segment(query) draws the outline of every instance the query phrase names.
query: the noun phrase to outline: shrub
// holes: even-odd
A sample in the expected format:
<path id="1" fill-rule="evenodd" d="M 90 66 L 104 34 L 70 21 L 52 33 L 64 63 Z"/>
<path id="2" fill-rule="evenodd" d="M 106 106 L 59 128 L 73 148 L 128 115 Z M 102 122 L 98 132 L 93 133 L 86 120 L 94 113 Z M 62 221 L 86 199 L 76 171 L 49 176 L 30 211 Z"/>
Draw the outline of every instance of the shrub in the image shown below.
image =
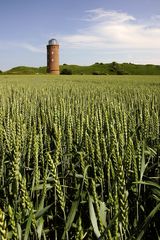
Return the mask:
<path id="1" fill-rule="evenodd" d="M 94 71 L 93 70 L 92 75 L 100 75 L 100 72 L 98 71 Z"/>
<path id="2" fill-rule="evenodd" d="M 72 70 L 64 68 L 63 70 L 62 68 L 61 74 L 64 75 L 72 75 Z"/>

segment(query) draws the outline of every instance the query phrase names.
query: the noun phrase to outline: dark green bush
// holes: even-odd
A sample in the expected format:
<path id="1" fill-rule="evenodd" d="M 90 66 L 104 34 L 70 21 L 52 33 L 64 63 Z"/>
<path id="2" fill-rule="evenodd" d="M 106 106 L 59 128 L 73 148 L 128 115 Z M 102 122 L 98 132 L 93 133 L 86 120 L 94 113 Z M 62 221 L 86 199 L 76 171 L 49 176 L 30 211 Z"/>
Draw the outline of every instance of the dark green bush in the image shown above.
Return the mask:
<path id="1" fill-rule="evenodd" d="M 64 75 L 72 75 L 72 70 L 64 68 L 63 70 L 62 68 L 61 74 Z"/>
<path id="2" fill-rule="evenodd" d="M 99 71 L 94 71 L 93 70 L 92 75 L 101 75 Z"/>

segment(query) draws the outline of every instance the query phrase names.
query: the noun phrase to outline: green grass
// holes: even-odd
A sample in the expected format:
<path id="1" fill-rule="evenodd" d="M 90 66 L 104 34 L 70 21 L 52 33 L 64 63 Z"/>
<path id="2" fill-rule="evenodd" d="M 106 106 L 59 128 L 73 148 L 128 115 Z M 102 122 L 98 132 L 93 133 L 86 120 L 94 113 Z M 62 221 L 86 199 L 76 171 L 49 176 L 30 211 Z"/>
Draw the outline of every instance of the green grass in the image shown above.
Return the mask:
<path id="1" fill-rule="evenodd" d="M 23 74 L 25 75 L 0 75 L 0 78 L 1 84 L 13 83 L 22 84 L 31 84 L 31 86 L 37 86 L 41 87 L 44 85 L 48 85 L 48 87 L 53 84 L 63 85 L 64 84 L 65 86 L 72 83 L 80 85 L 84 87 L 88 85 L 89 84 L 98 84 L 98 86 L 105 84 L 106 87 L 109 83 L 109 85 L 118 86 L 116 87 L 122 86 L 126 84 L 126 88 L 127 87 L 131 85 L 136 86 L 134 87 L 141 85 L 144 87 L 153 86 L 159 86 L 160 82 L 160 76 L 140 75 L 139 76 L 135 75 L 128 76 L 128 75 L 119 76 L 115 75 L 99 76 L 89 75 L 85 76 L 81 75 L 71 75 L 67 76 L 63 75 L 49 75 L 51 74 L 43 75 L 38 75 L 30 74 L 32 75 L 27 75 Z"/>
<path id="2" fill-rule="evenodd" d="M 126 240 L 130 239 L 147 240 L 160 238 L 159 219 L 160 193 L 159 179 L 160 127 L 160 76 L 128 76 L 106 75 L 108 76 L 78 75 L 67 76 L 39 75 L 0 75 L 0 239 L 6 240 L 10 239 L 17 240 L 22 239 L 43 240 L 47 239 L 64 240 L 98 240 Z"/>

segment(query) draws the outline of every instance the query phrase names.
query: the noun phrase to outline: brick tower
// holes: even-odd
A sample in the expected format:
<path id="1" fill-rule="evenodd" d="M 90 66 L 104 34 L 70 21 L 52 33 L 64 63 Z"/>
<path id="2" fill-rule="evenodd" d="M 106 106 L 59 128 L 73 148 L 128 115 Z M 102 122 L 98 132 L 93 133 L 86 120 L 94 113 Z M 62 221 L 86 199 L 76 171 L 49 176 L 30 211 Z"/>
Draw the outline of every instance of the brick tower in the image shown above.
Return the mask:
<path id="1" fill-rule="evenodd" d="M 56 39 L 53 39 L 49 40 L 47 47 L 47 72 L 55 75 L 59 75 L 60 71 L 59 70 L 59 45 Z"/>

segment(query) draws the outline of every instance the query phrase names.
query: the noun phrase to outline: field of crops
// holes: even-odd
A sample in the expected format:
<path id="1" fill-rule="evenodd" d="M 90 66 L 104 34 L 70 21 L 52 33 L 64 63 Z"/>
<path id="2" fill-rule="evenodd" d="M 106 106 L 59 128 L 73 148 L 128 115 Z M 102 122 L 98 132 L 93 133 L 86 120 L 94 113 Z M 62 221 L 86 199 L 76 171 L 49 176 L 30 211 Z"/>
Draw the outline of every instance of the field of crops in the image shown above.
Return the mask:
<path id="1" fill-rule="evenodd" d="M 25 240 L 75 240 L 126 240 L 133 239 L 156 240 L 160 239 L 160 230 L 159 226 L 160 220 L 160 76 L 44 76 L 39 75 L 29 76 L 13 76 L 5 75 L 0 77 L 0 239 Z"/>

